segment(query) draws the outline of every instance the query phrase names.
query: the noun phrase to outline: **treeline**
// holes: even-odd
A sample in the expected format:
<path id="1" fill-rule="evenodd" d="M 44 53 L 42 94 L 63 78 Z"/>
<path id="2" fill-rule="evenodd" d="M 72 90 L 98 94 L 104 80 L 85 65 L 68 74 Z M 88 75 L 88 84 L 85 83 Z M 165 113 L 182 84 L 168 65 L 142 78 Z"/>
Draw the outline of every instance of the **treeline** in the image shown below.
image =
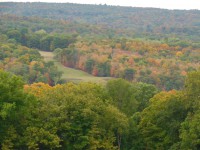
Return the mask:
<path id="1" fill-rule="evenodd" d="M 21 43 L 21 44 L 30 48 L 36 48 L 45 51 L 53 51 L 57 48 L 64 48 L 68 47 L 69 44 L 75 42 L 76 35 L 70 36 L 71 35 L 61 34 L 49 34 L 44 30 L 39 30 L 35 32 L 28 32 L 28 30 L 27 28 L 15 29 L 9 29 L 8 27 L 8 30 L 3 32 L 4 33 L 8 36 L 9 39 L 13 39 L 17 41 L 15 42 Z"/>
<path id="2" fill-rule="evenodd" d="M 51 19 L 73 21 L 71 22 L 91 24 L 101 26 L 105 28 L 117 29 L 120 34 L 124 32 L 128 35 L 132 36 L 145 34 L 163 36 L 160 34 L 171 35 L 175 35 L 183 39 L 191 39 L 194 41 L 199 41 L 200 15 L 200 10 L 169 10 L 163 9 L 145 8 L 123 7 L 116 6 L 98 5 L 83 5 L 79 4 L 59 3 L 0 3 L 0 10 L 1 14 L 14 14 L 18 16 L 29 16 L 27 17 L 36 16 Z M 112 34 L 109 35 L 112 36 Z"/>
<path id="3" fill-rule="evenodd" d="M 13 74 L 21 76 L 25 82 L 31 84 L 35 82 L 40 82 L 47 83 L 50 85 L 54 85 L 58 83 L 62 83 L 65 82 L 61 79 L 62 73 L 63 72 L 58 71 L 57 67 L 54 64 L 54 62 L 45 62 L 43 58 L 41 56 L 37 49 L 29 48 L 25 46 L 23 46 L 16 42 L 18 36 L 10 38 L 8 37 L 4 34 L 0 34 L 0 69 L 13 73 Z M 12 31 L 8 32 L 11 33 L 16 33 L 18 32 Z"/>
<path id="4" fill-rule="evenodd" d="M 141 150 L 169 150 L 167 149 L 175 150 L 179 149 L 186 150 L 190 149 L 194 150 L 198 150 L 200 145 L 199 141 L 200 137 L 199 123 L 200 115 L 200 105 L 199 101 L 200 85 L 200 72 L 198 71 L 189 73 L 185 81 L 185 88 L 180 91 L 173 90 L 168 92 L 164 91 L 160 92 L 153 85 L 142 83 L 130 83 L 122 79 L 110 80 L 104 87 L 100 85 L 92 83 L 84 83 L 76 84 L 70 83 L 61 85 L 57 85 L 53 87 L 43 83 L 35 83 L 31 85 L 24 85 L 22 80 L 19 77 L 0 70 L 0 88 L 1 92 L 0 99 L 0 149 L 40 149 L 44 150 L 49 149 L 71 149 L 75 150 L 82 149 L 117 149 L 128 150 L 132 149 Z"/>
<path id="5" fill-rule="evenodd" d="M 155 85 L 161 89 L 169 90 L 174 89 L 181 89 L 183 86 L 184 79 L 187 72 L 198 69 L 199 65 L 199 55 L 200 49 L 189 46 L 180 46 L 169 45 L 160 41 L 156 41 L 139 39 L 106 39 L 95 41 L 96 40 L 90 41 L 86 40 L 78 41 L 74 44 L 65 49 L 59 48 L 55 49 L 54 53 L 57 60 L 61 62 L 64 66 L 80 69 L 96 76 L 108 77 L 108 76 L 127 79 L 129 81 L 134 81 L 143 82 Z"/>

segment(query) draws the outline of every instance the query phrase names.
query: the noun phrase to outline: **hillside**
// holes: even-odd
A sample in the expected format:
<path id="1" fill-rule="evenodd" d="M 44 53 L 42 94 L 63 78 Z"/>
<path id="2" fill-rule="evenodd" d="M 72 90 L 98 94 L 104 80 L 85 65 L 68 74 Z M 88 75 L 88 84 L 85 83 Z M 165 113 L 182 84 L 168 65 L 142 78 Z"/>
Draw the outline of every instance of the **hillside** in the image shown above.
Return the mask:
<path id="1" fill-rule="evenodd" d="M 6 42 L 10 44 L 10 40 L 15 40 L 16 44 L 20 44 L 26 47 L 36 49 L 41 51 L 54 52 L 56 58 L 63 66 L 56 64 L 57 68 L 62 68 L 67 67 L 86 72 L 94 76 L 107 78 L 108 77 L 123 78 L 131 82 L 142 82 L 155 85 L 160 89 L 167 90 L 183 88 L 184 79 L 188 72 L 199 69 L 200 65 L 200 11 L 196 10 L 169 10 L 149 8 L 143 8 L 123 7 L 100 5 L 89 5 L 49 3 L 0 3 L 0 33 Z M 5 69 L 8 63 L 6 54 L 1 61 Z M 90 76 L 86 81 L 92 81 L 102 79 Z M 71 70 L 63 71 L 70 74 Z M 45 80 L 52 84 L 49 79 Z M 63 82 L 61 78 L 59 82 Z"/>
<path id="2" fill-rule="evenodd" d="M 161 34 L 173 35 L 193 40 L 198 42 L 200 33 L 200 10 L 169 10 L 163 9 L 145 8 L 123 7 L 112 6 L 102 5 L 85 5 L 65 3 L 64 4 L 60 3 L 0 3 L 0 13 L 5 15 L 6 14 L 13 14 L 19 16 L 35 17 L 39 17 L 51 19 L 62 20 L 79 23 L 98 25 L 99 27 L 113 29 L 118 29 L 120 34 L 126 33 L 129 36 L 135 36 L 143 34 L 154 35 L 164 36 Z M 110 35 L 111 37 L 113 33 L 111 31 Z"/>
<path id="3" fill-rule="evenodd" d="M 5 150 L 127 150 L 200 150 L 200 144 L 200 14 L 199 10 L 168 10 L 149 8 L 138 8 L 101 5 L 88 5 L 48 3 L 13 3 L 0 3 L 0 149 Z"/>

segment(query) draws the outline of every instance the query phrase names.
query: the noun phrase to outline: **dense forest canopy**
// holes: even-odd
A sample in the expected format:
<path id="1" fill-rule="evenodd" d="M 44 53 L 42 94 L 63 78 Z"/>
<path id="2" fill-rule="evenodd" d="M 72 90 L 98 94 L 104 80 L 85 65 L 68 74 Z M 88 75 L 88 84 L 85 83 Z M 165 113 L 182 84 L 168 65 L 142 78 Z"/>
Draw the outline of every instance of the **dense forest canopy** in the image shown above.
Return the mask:
<path id="1" fill-rule="evenodd" d="M 149 8 L 141 8 L 98 5 L 91 5 L 48 3 L 19 3 L 7 2 L 0 4 L 0 149 L 4 150 L 19 149 L 23 150 L 28 149 L 33 150 L 37 149 L 46 150 L 52 149 L 69 150 L 116 150 L 190 150 L 200 150 L 200 144 L 200 94 L 200 10 L 172 10 Z M 94 82 L 84 82 L 83 73 Z M 73 81 L 73 77 L 79 75 L 79 80 Z M 98 78 L 102 78 L 101 83 L 97 82 Z M 70 69 L 76 71 L 71 73 Z"/>
<path id="2" fill-rule="evenodd" d="M 121 149 L 128 150 L 133 149 L 142 150 L 146 149 L 150 150 L 171 149 L 177 150 L 178 149 L 188 150 L 189 149 L 198 150 L 200 145 L 199 140 L 200 136 L 199 123 L 199 114 L 200 72 L 191 72 L 186 79 L 185 84 L 185 88 L 181 91 L 177 91 L 173 90 L 168 92 L 158 92 L 155 86 L 142 83 L 138 83 L 132 84 L 122 79 L 111 80 L 104 86 L 93 83 L 84 83 L 76 84 L 70 83 L 62 85 L 57 85 L 53 87 L 43 83 L 35 83 L 31 85 L 25 85 L 23 89 L 23 81 L 18 77 L 0 70 L 0 88 L 1 92 L 0 99 L 0 139 L 1 149 L 67 149 L 71 150 L 92 149 Z"/>
<path id="3" fill-rule="evenodd" d="M 1 7 L 0 12 L 2 14 L 13 14 L 18 16 L 39 17 L 60 20 L 66 20 L 71 22 L 91 24 L 106 28 L 123 30 L 121 32 L 132 32 L 131 36 L 143 33 L 156 34 L 166 34 L 179 35 L 179 37 L 184 36 L 183 38 L 191 38 L 197 41 L 199 40 L 200 28 L 200 10 L 170 10 L 150 8 L 119 7 L 115 6 L 99 5 L 87 5 L 64 3 L 16 3 L 1 3 L 0 6 Z"/>
<path id="4" fill-rule="evenodd" d="M 184 80 L 186 73 L 193 70 L 198 70 L 200 59 L 200 46 L 199 42 L 178 38 L 181 35 L 167 37 L 156 35 L 154 39 L 151 37 L 141 34 L 140 36 L 131 38 L 126 33 L 117 29 L 104 28 L 101 26 L 82 23 L 77 23 L 70 21 L 46 19 L 38 17 L 24 17 L 6 14 L 8 15 L 1 15 L 0 30 L 2 40 L 1 49 L 2 53 L 5 53 L 5 45 L 9 46 L 12 41 L 16 48 L 18 44 L 33 49 L 37 49 L 54 53 L 56 59 L 65 66 L 82 70 L 95 76 L 106 77 L 120 77 L 132 81 L 138 81 L 153 84 L 162 89 L 168 90 L 175 89 L 182 89 Z M 2 55 L 2 64 L 6 70 L 7 69 L 6 65 L 14 62 L 11 60 L 9 61 L 5 59 L 12 57 L 9 55 Z M 56 82 L 51 80 L 48 72 L 46 75 L 47 78 L 42 80 L 51 85 L 60 81 L 58 72 Z M 12 48 L 6 50 L 8 53 L 12 53 Z M 33 60 L 29 60 L 30 65 Z M 30 81 L 27 83 L 34 83 Z M 35 81 L 36 77 L 32 80 Z"/>
<path id="5" fill-rule="evenodd" d="M 26 52 L 13 54 L 13 49 L 11 45 L 16 48 L 22 46 L 26 48 L 36 49 L 44 51 L 53 52 L 56 60 L 60 62 L 64 66 L 82 70 L 95 76 L 106 77 L 119 77 L 134 82 L 143 82 L 156 85 L 160 89 L 167 90 L 183 88 L 183 82 L 187 72 L 199 69 L 200 55 L 200 41 L 199 37 L 200 33 L 200 10 L 170 10 L 150 8 L 119 7 L 115 6 L 99 5 L 85 5 L 65 3 L 66 4 L 54 3 L 14 3 L 9 2 L 5 3 L 0 3 L 0 32 L 2 40 L 1 45 L 1 49 L 2 53 L 1 58 L 1 66 L 6 70 L 22 76 L 28 83 L 32 83 L 36 81 L 42 81 L 51 85 L 64 82 L 61 78 L 61 72 L 57 71 L 57 73 L 52 74 L 50 70 L 55 72 L 56 68 L 52 69 L 45 69 L 50 66 L 44 64 L 43 70 L 49 70 L 38 73 L 26 69 L 33 64 L 34 59 L 27 60 L 27 66 L 12 63 L 15 58 L 16 61 L 16 54 L 21 56 Z M 13 64 L 11 67 L 18 65 L 17 69 L 10 69 L 9 64 Z M 8 60 L 12 55 L 13 59 Z M 5 55 L 5 51 L 10 54 Z M 32 75 L 25 76 L 27 73 Z"/>

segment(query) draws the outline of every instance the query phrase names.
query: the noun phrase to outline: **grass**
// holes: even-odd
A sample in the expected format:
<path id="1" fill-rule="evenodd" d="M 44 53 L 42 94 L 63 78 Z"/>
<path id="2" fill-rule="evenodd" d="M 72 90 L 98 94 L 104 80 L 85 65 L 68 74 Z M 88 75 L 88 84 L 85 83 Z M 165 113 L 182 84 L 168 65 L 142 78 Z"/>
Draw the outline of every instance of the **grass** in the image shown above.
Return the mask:
<path id="1" fill-rule="evenodd" d="M 51 52 L 38 51 L 40 52 L 40 53 L 44 58 L 44 60 L 48 62 L 49 61 L 54 61 L 55 65 L 57 66 L 58 70 L 63 72 L 62 78 L 70 82 L 70 81 L 73 82 L 77 83 L 80 82 L 92 82 L 101 83 L 105 84 L 107 80 L 109 80 L 112 78 L 110 77 L 96 77 L 83 71 L 67 67 L 64 66 L 59 62 L 54 59 L 54 54 Z"/>

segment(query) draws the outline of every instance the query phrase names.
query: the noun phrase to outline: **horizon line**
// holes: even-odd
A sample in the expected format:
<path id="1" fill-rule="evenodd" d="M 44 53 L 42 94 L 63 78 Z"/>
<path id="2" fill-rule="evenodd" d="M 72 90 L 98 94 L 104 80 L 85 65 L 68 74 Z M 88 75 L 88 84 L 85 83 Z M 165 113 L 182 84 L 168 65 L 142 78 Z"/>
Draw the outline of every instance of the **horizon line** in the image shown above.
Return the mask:
<path id="1" fill-rule="evenodd" d="M 137 8 L 144 8 L 145 10 L 145 8 L 149 9 L 147 8 L 153 9 L 157 9 L 172 10 L 183 10 L 187 11 L 194 10 L 200 11 L 200 9 L 195 8 L 191 9 L 184 9 L 172 8 L 156 7 L 147 7 L 149 6 L 144 7 L 138 6 L 132 6 L 116 5 L 112 5 L 104 3 L 105 4 L 98 3 L 100 4 L 94 4 L 84 3 L 80 3 L 64 2 L 52 2 L 36 1 L 32 2 L 28 1 L 24 2 L 14 1 L 0 1 L 0 3 L 40 3 L 55 4 L 70 4 L 85 5 L 89 5 L 104 6 L 118 7 L 122 7 Z"/>

